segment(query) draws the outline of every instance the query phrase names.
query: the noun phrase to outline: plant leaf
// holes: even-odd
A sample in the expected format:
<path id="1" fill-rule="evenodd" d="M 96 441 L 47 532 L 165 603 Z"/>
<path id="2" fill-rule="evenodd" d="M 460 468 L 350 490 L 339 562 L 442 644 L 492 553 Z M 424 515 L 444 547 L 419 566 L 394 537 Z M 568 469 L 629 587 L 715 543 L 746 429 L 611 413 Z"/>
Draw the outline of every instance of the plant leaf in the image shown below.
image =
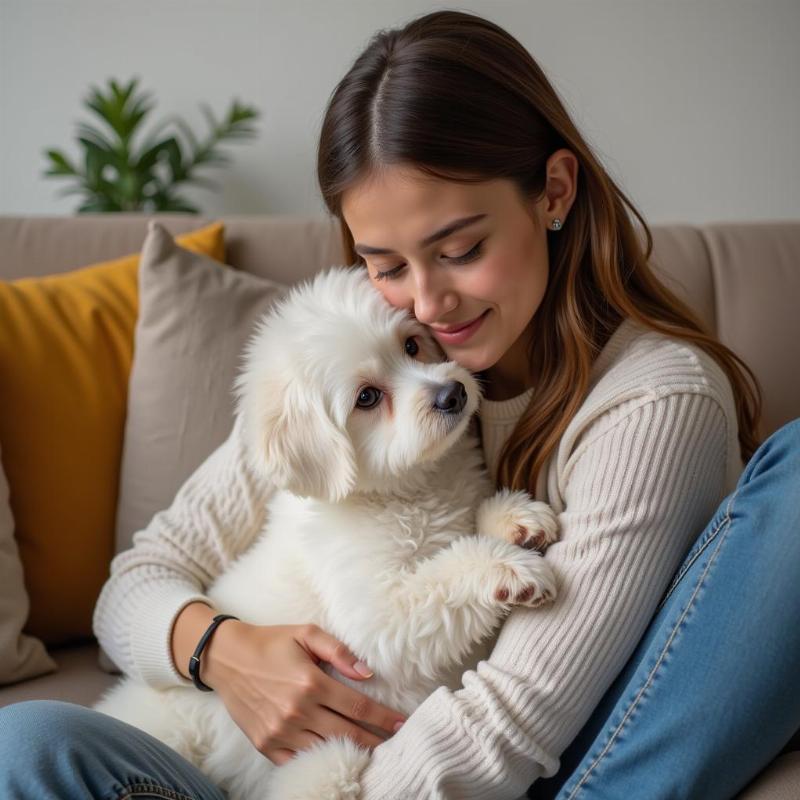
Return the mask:
<path id="1" fill-rule="evenodd" d="M 173 182 L 177 182 L 183 180 L 185 176 L 181 149 L 180 144 L 174 137 L 171 137 L 164 142 L 163 150 L 167 153 L 167 159 L 170 169 Z"/>
<path id="2" fill-rule="evenodd" d="M 52 165 L 49 171 L 44 174 L 48 175 L 78 175 L 77 171 L 68 158 L 59 151 L 55 150 L 47 150 L 46 153 L 51 160 Z"/>
<path id="3" fill-rule="evenodd" d="M 201 108 L 203 113 L 207 120 L 211 129 L 213 137 L 216 138 L 219 128 L 220 127 L 214 116 L 212 111 L 207 104 L 201 104 Z"/>

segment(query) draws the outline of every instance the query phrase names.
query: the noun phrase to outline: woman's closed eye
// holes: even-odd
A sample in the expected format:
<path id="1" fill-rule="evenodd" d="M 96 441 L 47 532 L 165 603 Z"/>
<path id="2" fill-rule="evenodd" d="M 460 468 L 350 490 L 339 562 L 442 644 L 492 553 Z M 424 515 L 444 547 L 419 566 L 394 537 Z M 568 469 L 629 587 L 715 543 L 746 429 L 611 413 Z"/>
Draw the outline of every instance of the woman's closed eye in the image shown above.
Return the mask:
<path id="1" fill-rule="evenodd" d="M 454 264 L 464 264 L 472 261 L 480 257 L 482 245 L 485 239 L 482 239 L 470 250 L 462 255 L 452 257 L 443 255 L 442 258 Z M 392 279 L 396 278 L 399 273 L 405 265 L 402 264 L 395 267 L 390 270 L 381 272 L 376 270 L 375 275 L 375 280 Z"/>

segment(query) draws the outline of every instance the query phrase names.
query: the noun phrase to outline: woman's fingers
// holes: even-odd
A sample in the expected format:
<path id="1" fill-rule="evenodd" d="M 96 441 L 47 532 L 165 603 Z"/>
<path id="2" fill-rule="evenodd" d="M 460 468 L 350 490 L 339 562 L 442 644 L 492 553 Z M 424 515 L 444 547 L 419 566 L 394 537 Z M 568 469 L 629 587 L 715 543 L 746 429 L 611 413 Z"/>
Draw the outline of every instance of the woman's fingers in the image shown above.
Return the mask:
<path id="1" fill-rule="evenodd" d="M 319 693 L 322 698 L 320 702 L 342 715 L 358 723 L 365 722 L 385 730 L 391 734 L 395 732 L 395 725 L 406 720 L 404 715 L 341 683 L 320 670 L 321 689 Z M 342 674 L 355 679 L 365 679 L 363 675 L 353 668 L 357 659 L 344 644 L 315 624 L 299 626 L 297 641 L 318 664 L 319 659 L 331 664 Z"/>
<path id="2" fill-rule="evenodd" d="M 271 747 L 261 752 L 277 765 L 281 765 L 295 756 L 297 752 L 307 750 L 325 739 L 317 734 L 312 730 L 304 729 L 295 731 L 290 737 L 273 739 Z"/>
<path id="3" fill-rule="evenodd" d="M 354 723 L 347 718 L 320 706 L 313 722 L 314 731 L 326 740 L 334 736 L 346 736 L 363 747 L 372 749 L 386 740 Z"/>
<path id="4" fill-rule="evenodd" d="M 336 680 L 322 671 L 318 677 L 322 684 L 320 696 L 324 705 L 359 724 L 367 723 L 387 731 L 390 735 L 394 733 L 396 724 L 404 722 L 406 718 L 403 714 L 376 701 L 364 694 Z"/>
<path id="5" fill-rule="evenodd" d="M 291 741 L 281 740 L 275 740 L 273 747 L 263 753 L 274 763 L 279 766 L 285 763 L 295 756 L 298 752 L 308 750 L 317 744 L 335 736 L 347 737 L 364 748 L 372 749 L 385 740 L 331 711 L 320 706 L 313 723 L 315 730 L 305 729 L 296 731 L 291 737 Z"/>
<path id="6" fill-rule="evenodd" d="M 367 674 L 362 670 L 367 666 L 359 662 L 356 656 L 352 654 L 347 646 L 315 624 L 298 626 L 298 642 L 312 657 L 318 663 L 319 659 L 331 664 L 342 674 L 354 679 L 362 680 L 368 677 L 371 670 L 367 670 Z M 355 669 L 355 664 L 359 664 L 362 671 Z"/>

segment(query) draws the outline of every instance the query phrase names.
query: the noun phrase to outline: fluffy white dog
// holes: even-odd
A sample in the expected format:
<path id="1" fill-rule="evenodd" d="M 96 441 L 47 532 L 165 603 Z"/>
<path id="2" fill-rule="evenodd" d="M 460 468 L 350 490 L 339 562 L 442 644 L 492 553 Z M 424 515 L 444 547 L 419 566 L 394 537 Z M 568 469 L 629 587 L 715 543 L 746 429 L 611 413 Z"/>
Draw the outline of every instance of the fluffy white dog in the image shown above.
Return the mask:
<path id="1" fill-rule="evenodd" d="M 504 618 L 514 604 L 533 607 L 555 598 L 556 577 L 541 553 L 556 537 L 557 521 L 552 509 L 523 492 L 494 491 L 471 420 L 480 400 L 480 387 L 469 371 L 446 360 L 432 335 L 410 315 L 389 305 L 370 283 L 364 268 L 332 267 L 284 295 L 258 323 L 245 348 L 234 390 L 253 465 L 276 486 L 263 533 L 206 591 L 216 608 L 255 625 L 315 623 L 343 642 L 376 673 L 364 683 L 348 679 L 323 662 L 319 665 L 339 680 L 408 716 L 438 686 L 460 687 L 462 674 L 488 655 Z M 370 752 L 344 736 L 325 739 L 278 768 L 259 752 L 235 723 L 217 694 L 186 687 L 155 689 L 126 676 L 93 707 L 147 731 L 193 762 L 234 800 L 355 800 Z"/>

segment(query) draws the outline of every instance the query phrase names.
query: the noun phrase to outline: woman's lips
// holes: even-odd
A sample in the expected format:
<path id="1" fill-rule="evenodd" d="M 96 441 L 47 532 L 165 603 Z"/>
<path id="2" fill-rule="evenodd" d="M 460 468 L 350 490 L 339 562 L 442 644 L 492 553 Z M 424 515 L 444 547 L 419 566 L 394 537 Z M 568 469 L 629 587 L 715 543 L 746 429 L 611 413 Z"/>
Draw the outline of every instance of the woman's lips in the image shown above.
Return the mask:
<path id="1" fill-rule="evenodd" d="M 487 309 L 483 314 L 464 327 L 452 332 L 448 332 L 432 329 L 434 335 L 438 341 L 448 344 L 458 344 L 462 343 L 471 337 L 479 328 L 491 309 Z"/>

